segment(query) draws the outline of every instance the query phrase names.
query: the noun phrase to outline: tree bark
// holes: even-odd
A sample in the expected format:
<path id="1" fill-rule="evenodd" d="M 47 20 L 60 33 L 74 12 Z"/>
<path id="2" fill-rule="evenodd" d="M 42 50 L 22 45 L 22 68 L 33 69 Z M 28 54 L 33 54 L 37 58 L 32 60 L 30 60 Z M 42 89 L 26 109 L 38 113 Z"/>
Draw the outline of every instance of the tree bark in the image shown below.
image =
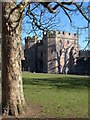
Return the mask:
<path id="1" fill-rule="evenodd" d="M 16 7 L 16 3 L 14 2 L 3 2 L 2 5 L 2 111 L 4 115 L 12 115 L 16 116 L 22 112 L 23 112 L 23 107 L 25 103 L 23 91 L 22 79 L 21 64 L 21 38 L 20 40 L 21 34 L 21 21 L 19 22 L 17 21 L 20 15 L 19 9 L 18 11 L 17 9 L 10 15 L 9 16 L 11 9 L 12 9 Z"/>

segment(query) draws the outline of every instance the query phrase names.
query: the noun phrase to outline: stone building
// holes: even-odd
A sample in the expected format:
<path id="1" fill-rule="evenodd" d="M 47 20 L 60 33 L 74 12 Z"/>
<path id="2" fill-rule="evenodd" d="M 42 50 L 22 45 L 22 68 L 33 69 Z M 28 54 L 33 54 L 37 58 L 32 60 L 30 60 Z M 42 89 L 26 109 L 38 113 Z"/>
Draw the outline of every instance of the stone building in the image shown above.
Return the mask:
<path id="1" fill-rule="evenodd" d="M 43 66 L 42 53 L 43 47 L 42 49 L 43 45 L 43 41 L 41 40 L 40 42 L 37 37 L 37 36 L 32 37 L 32 38 L 28 36 L 29 37 L 25 38 L 25 47 L 24 56 L 25 54 L 24 68 L 26 71 L 37 72 L 43 72 Z"/>
<path id="2" fill-rule="evenodd" d="M 25 40 L 25 62 L 24 69 L 33 72 L 53 73 L 75 73 L 75 68 L 76 62 L 78 55 L 79 51 L 78 44 L 78 38 L 77 34 L 70 33 L 57 31 L 50 31 L 48 32 L 44 32 L 43 34 L 43 38 L 42 40 L 38 40 L 38 38 L 34 36 L 35 37 L 27 37 Z"/>
<path id="3" fill-rule="evenodd" d="M 79 52 L 79 56 L 77 60 L 76 69 L 76 74 L 86 75 L 90 75 L 90 50 L 80 50 Z"/>

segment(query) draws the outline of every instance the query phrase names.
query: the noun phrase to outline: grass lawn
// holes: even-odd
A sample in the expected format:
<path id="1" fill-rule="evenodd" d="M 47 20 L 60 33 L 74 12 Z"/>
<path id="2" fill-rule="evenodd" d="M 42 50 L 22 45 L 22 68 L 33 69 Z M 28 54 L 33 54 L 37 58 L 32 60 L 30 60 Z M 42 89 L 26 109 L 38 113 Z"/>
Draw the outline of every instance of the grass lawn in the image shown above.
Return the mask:
<path id="1" fill-rule="evenodd" d="M 45 74 L 27 73 L 23 73 L 23 74 L 24 92 L 27 104 L 29 105 L 27 106 L 32 108 L 28 109 L 28 113 L 30 109 L 31 113 L 28 116 L 35 118 L 36 117 L 40 117 L 47 118 L 45 117 L 53 118 L 51 117 L 60 118 L 88 118 L 88 82 L 89 78 L 84 76 L 68 75 L 50 74 Z"/>

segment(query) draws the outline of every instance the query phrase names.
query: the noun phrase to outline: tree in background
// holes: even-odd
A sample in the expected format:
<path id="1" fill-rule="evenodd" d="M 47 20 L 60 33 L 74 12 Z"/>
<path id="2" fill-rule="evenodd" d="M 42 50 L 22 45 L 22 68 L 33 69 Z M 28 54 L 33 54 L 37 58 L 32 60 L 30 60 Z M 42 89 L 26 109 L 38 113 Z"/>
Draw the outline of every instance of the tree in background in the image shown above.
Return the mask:
<path id="1" fill-rule="evenodd" d="M 48 30 L 51 24 L 50 18 L 52 21 L 55 17 L 57 13 L 57 9 L 62 9 L 71 22 L 72 22 L 72 20 L 70 14 L 73 13 L 79 12 L 89 23 L 90 21 L 90 20 L 88 17 L 88 9 L 90 6 L 86 5 L 84 5 L 85 3 L 83 2 L 77 3 L 73 1 L 71 2 L 36 2 L 38 3 L 30 2 L 25 2 L 23 1 L 17 4 L 15 3 L 17 2 L 6 2 L 2 3 L 2 45 L 2 111 L 4 115 L 12 115 L 16 116 L 18 115 L 24 110 L 23 107 L 25 105 L 25 101 L 23 91 L 22 77 L 21 70 L 21 38 L 20 40 L 21 35 L 21 31 L 22 19 L 26 16 L 28 16 L 31 21 L 32 27 L 32 28 L 35 32 L 38 29 L 44 31 Z M 50 16 L 48 21 L 48 15 L 47 17 L 47 21 L 43 20 L 42 19 L 45 11 L 47 11 L 53 14 L 51 18 Z M 39 12 L 39 17 L 38 17 L 36 8 L 37 9 L 41 8 L 39 7 L 42 6 L 42 8 Z"/>

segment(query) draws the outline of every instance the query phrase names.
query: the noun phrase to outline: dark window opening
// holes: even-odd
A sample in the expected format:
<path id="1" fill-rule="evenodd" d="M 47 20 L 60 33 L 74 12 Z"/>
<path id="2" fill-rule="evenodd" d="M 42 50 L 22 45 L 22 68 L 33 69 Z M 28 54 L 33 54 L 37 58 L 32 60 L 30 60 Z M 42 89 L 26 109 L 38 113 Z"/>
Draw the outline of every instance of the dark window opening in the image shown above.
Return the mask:
<path id="1" fill-rule="evenodd" d="M 62 50 L 60 50 L 60 57 L 62 54 Z"/>
<path id="2" fill-rule="evenodd" d="M 52 50 L 55 51 L 56 51 L 56 47 L 54 43 L 52 46 Z"/>
<path id="3" fill-rule="evenodd" d="M 41 51 L 41 57 L 42 59 L 42 55 L 43 55 Z"/>
<path id="4" fill-rule="evenodd" d="M 46 51 L 45 49 L 45 53 L 46 55 Z"/>
<path id="5" fill-rule="evenodd" d="M 64 30 L 63 33 L 61 34 L 64 34 Z"/>
<path id="6" fill-rule="evenodd" d="M 74 40 L 74 44 L 76 44 L 76 40 Z"/>
<path id="7" fill-rule="evenodd" d="M 69 44 L 69 41 L 67 39 L 67 44 Z"/>
<path id="8" fill-rule="evenodd" d="M 51 50 L 51 55 L 53 52 L 53 50 Z"/>
<path id="9" fill-rule="evenodd" d="M 76 34 L 73 35 L 76 36 Z"/>
<path id="10" fill-rule="evenodd" d="M 61 45 L 62 44 L 62 40 L 60 40 Z"/>

